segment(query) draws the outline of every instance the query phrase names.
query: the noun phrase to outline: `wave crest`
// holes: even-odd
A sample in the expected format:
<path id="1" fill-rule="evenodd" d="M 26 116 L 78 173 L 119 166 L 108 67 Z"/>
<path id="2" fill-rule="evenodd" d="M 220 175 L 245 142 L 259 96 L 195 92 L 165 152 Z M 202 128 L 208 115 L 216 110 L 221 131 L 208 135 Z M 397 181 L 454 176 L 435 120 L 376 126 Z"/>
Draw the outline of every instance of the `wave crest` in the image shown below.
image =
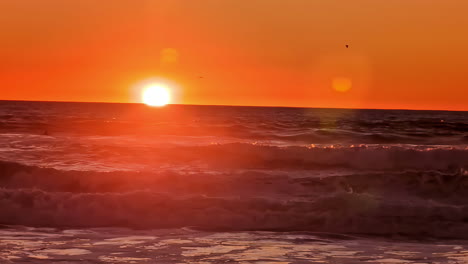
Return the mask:
<path id="1" fill-rule="evenodd" d="M 440 147 L 391 146 L 373 146 L 369 145 L 349 146 L 334 145 L 330 146 L 314 146 L 304 147 L 296 146 L 282 147 L 266 145 L 234 143 L 219 145 L 187 147 L 164 151 L 164 159 L 171 160 L 200 161 L 215 166 L 274 169 L 279 168 L 298 168 L 311 169 L 334 168 L 347 168 L 381 170 L 390 170 L 413 169 L 431 170 L 462 168 L 468 166 L 468 148 Z"/>
<path id="2" fill-rule="evenodd" d="M 120 226 L 136 228 L 165 228 L 191 226 L 201 229 L 230 231 L 235 230 L 315 231 L 373 234 L 429 235 L 443 237 L 468 238 L 468 225 L 464 219 L 468 219 L 468 211 L 466 206 L 454 206 L 421 200 L 412 202 L 411 206 L 405 205 L 405 201 L 383 201 L 371 195 L 342 193 L 328 196 L 312 201 L 282 201 L 259 198 L 240 199 L 230 198 L 213 198 L 198 196 L 179 198 L 148 192 L 90 194 L 50 193 L 39 190 L 0 190 L 1 222 L 7 224 L 19 224 L 31 226 L 74 227 L 99 227 Z"/>

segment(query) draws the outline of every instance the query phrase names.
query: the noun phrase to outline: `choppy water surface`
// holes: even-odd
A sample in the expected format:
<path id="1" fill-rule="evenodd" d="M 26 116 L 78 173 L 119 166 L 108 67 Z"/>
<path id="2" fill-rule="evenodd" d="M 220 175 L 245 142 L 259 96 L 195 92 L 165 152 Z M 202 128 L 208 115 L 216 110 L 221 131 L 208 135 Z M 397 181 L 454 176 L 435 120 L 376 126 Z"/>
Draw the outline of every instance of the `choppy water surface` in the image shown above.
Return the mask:
<path id="1" fill-rule="evenodd" d="M 188 242 L 171 245 L 164 254 L 165 246 L 156 247 L 170 264 L 170 250 L 176 250 L 180 261 L 193 258 L 204 263 L 216 262 L 216 257 L 240 254 L 239 262 L 250 261 L 248 257 L 261 249 L 248 245 L 247 241 L 275 241 L 259 245 L 265 251 L 283 256 L 276 259 L 292 264 L 305 256 L 302 247 L 321 248 L 319 241 L 309 243 L 274 232 L 324 232 L 346 235 L 444 239 L 468 239 L 468 114 L 464 112 L 318 109 L 202 106 L 170 106 L 158 108 L 127 104 L 18 102 L 0 102 L 0 224 L 46 228 L 61 241 L 68 237 L 55 228 L 129 228 L 143 230 L 179 229 L 189 227 L 209 233 L 183 234 Z M 125 258 L 145 258 L 145 249 L 139 248 L 141 255 L 116 254 L 106 256 L 96 252 L 106 245 L 106 234 L 99 231 L 94 239 L 102 242 L 101 246 L 84 247 L 85 243 L 68 241 L 66 248 L 57 247 L 55 252 L 33 249 L 40 256 L 92 256 L 86 260 L 117 263 Z M 203 243 L 197 239 L 219 235 L 219 247 L 213 244 L 206 248 L 210 253 L 205 255 Z M 326 245 L 358 250 L 340 240 L 329 240 Z M 405 259 L 378 251 L 377 255 L 390 259 Z M 374 261 L 373 253 L 366 248 L 362 257 Z M 408 263 L 430 263 L 416 258 L 426 254 L 408 254 L 417 259 Z M 464 255 L 442 247 L 441 254 Z M 20 246 L 10 243 L 3 247 L 8 252 Z M 224 244 L 232 236 L 243 243 Z M 358 243 L 373 244 L 373 240 L 361 237 Z M 139 243 L 150 247 L 162 239 Z M 17 261 L 25 261 L 31 256 L 21 253 Z M 326 261 L 326 256 L 320 253 L 317 262 Z M 41 234 L 47 234 L 46 229 L 33 229 Z M 11 240 L 24 240 L 2 237 L 0 242 Z M 456 261 L 447 255 L 442 261 Z M 254 261 L 269 261 L 269 256 Z M 356 257 L 360 253 L 345 253 Z M 138 263 L 146 260 L 126 260 Z M 398 244 L 400 251 L 406 244 Z M 9 228 L 14 233 L 20 229 Z"/>

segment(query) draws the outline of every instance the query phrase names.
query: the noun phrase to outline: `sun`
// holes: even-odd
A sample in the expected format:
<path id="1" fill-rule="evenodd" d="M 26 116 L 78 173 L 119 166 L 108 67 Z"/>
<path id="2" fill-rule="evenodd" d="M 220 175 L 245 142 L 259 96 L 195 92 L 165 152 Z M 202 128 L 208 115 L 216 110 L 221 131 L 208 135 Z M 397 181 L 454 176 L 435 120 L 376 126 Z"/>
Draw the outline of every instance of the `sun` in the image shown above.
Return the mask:
<path id="1" fill-rule="evenodd" d="M 142 93 L 142 102 L 147 105 L 152 106 L 164 106 L 170 103 L 171 99 L 171 95 L 169 90 L 167 87 L 160 85 L 151 85 L 144 89 Z"/>

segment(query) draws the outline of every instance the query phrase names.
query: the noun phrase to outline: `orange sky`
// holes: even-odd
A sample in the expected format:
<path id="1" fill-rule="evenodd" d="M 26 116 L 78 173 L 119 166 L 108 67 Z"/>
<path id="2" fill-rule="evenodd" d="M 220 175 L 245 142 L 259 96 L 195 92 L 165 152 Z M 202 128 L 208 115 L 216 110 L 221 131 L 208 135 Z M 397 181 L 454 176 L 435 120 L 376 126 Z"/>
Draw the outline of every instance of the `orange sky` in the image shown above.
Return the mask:
<path id="1" fill-rule="evenodd" d="M 259 105 L 359 108 L 392 108 L 468 110 L 468 1 L 454 0 L 173 0 L 0 0 L 0 99 L 129 102 L 138 100 L 133 93 L 135 85 L 149 78 L 160 77 L 177 83 L 177 94 L 174 103 L 202 104 Z"/>

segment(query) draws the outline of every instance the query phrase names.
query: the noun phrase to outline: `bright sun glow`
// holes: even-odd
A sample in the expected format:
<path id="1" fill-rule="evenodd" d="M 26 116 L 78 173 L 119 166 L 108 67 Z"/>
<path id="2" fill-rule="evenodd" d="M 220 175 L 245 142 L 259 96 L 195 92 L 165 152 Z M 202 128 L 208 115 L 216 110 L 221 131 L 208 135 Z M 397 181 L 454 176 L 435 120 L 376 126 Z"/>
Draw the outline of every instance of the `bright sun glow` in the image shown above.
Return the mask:
<path id="1" fill-rule="evenodd" d="M 151 106 L 162 106 L 166 105 L 170 102 L 171 98 L 169 90 L 167 87 L 159 85 L 151 85 L 144 89 L 142 95 L 142 100 L 144 104 Z"/>

